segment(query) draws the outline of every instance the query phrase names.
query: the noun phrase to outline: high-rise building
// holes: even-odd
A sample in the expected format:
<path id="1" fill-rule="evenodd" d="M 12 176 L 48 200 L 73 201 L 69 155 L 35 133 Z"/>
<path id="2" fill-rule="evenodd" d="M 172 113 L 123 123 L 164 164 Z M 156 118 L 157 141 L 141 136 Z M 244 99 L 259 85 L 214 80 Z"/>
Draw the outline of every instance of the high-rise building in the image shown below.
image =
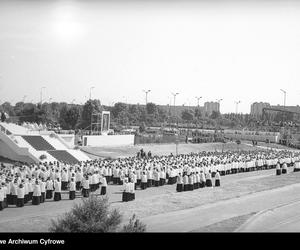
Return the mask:
<path id="1" fill-rule="evenodd" d="M 251 105 L 251 109 L 250 114 L 253 116 L 261 116 L 263 113 L 263 108 L 270 107 L 272 106 L 268 103 L 264 102 L 256 102 Z"/>
<path id="2" fill-rule="evenodd" d="M 220 112 L 220 104 L 217 102 L 205 102 L 204 105 L 204 112 L 209 115 L 211 115 L 213 111 Z"/>

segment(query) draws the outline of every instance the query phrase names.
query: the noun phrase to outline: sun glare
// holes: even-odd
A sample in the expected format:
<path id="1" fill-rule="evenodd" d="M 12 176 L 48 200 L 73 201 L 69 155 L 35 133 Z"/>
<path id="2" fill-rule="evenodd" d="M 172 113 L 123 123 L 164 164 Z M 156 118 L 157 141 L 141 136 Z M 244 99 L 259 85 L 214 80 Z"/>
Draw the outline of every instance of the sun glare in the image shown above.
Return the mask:
<path id="1" fill-rule="evenodd" d="M 67 43 L 74 42 L 81 38 L 83 36 L 84 30 L 82 23 L 77 19 L 76 10 L 69 8 L 64 7 L 59 9 L 55 11 L 54 15 L 54 19 L 52 23 L 52 30 L 54 35 L 56 39 Z"/>

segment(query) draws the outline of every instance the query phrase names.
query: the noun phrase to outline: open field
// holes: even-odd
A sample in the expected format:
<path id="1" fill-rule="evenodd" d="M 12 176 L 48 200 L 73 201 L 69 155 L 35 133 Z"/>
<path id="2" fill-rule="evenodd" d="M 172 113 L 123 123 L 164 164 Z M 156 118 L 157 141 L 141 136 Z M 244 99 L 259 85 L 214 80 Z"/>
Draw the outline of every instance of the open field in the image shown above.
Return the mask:
<path id="1" fill-rule="evenodd" d="M 136 191 L 136 200 L 126 203 L 121 202 L 122 186 L 114 185 L 108 185 L 107 193 L 112 208 L 118 208 L 123 215 L 125 224 L 134 213 L 147 225 L 148 231 L 164 232 L 168 231 L 195 232 L 234 231 L 255 214 L 263 210 L 299 199 L 300 201 L 300 172 L 293 173 L 293 168 L 288 168 L 288 175 L 275 176 L 275 170 L 266 170 L 223 176 L 221 182 L 221 187 L 200 189 L 189 192 L 176 193 L 176 185 L 166 185 L 162 187 L 154 187 Z M 10 207 L 0 212 L 0 232 L 46 232 L 52 220 L 70 210 L 74 203 L 82 202 L 80 198 L 73 201 L 68 200 L 68 194 L 64 193 L 61 202 L 48 201 L 38 206 L 26 205 L 22 208 Z M 238 147 L 235 143 L 215 144 L 179 144 L 179 153 L 185 153 L 196 152 L 204 150 L 233 150 L 239 148 L 245 150 L 257 150 L 254 146 L 242 144 Z M 138 147 L 106 149 L 102 155 L 108 154 L 112 157 L 135 155 L 142 146 Z M 143 145 L 145 151 L 150 150 L 156 155 L 175 153 L 175 145 Z"/>
<path id="2" fill-rule="evenodd" d="M 143 145 L 137 145 L 126 147 L 109 147 L 111 148 L 105 147 L 84 147 L 81 149 L 85 152 L 91 152 L 90 156 L 93 158 L 98 158 L 94 156 L 115 158 L 122 157 L 127 157 L 136 156 L 136 153 L 141 149 L 147 152 L 150 151 L 152 152 L 152 155 L 169 155 L 172 153 L 174 156 L 176 153 L 176 144 L 145 144 Z M 229 142 L 225 144 L 223 143 L 214 143 L 192 144 L 178 144 L 177 151 L 178 149 L 178 154 L 188 154 L 192 152 L 196 153 L 202 151 L 222 151 L 222 150 L 226 151 L 247 150 L 247 151 L 251 150 L 255 150 L 259 149 L 251 145 L 243 144 L 238 145 L 233 142 Z"/>

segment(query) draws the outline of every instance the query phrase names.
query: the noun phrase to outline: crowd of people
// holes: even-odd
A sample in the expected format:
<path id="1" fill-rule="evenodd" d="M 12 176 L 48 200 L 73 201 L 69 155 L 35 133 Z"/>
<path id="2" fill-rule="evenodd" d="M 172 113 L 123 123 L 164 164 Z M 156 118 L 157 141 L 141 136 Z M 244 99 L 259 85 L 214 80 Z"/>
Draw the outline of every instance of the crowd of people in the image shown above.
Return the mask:
<path id="1" fill-rule="evenodd" d="M 83 197 L 89 197 L 90 193 L 105 195 L 107 191 L 108 184 L 113 185 L 121 185 L 123 190 L 122 201 L 131 201 L 135 199 L 135 190 L 139 189 L 144 190 L 148 188 L 166 185 L 176 185 L 176 192 L 189 191 L 206 187 L 221 186 L 221 176 L 266 169 L 276 169 L 277 175 L 286 173 L 288 167 L 294 166 L 294 171 L 300 171 L 300 152 L 290 151 L 257 150 L 256 151 L 203 152 L 186 154 L 163 156 L 152 156 L 151 152 L 147 154 L 143 152 L 134 157 L 94 160 L 72 165 L 57 162 L 26 165 L 16 165 L 10 166 L 1 164 L 0 173 L 0 211 L 10 205 L 21 207 L 30 202 L 34 205 L 38 205 L 50 199 L 57 201 L 61 200 L 62 193 L 67 194 L 71 200 L 76 199 L 76 193 L 81 193 Z"/>

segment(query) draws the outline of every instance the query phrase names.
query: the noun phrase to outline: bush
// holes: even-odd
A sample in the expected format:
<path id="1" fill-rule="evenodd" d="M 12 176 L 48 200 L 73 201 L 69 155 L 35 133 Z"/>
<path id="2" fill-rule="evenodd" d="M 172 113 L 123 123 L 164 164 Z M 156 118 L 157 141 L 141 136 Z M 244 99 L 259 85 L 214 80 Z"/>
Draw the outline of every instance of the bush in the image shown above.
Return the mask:
<path id="1" fill-rule="evenodd" d="M 52 224 L 50 228 L 50 232 L 87 232 L 91 233 L 108 232 L 115 232 L 117 228 L 121 222 L 121 214 L 115 209 L 109 212 L 109 206 L 107 198 L 100 198 L 92 195 L 87 199 L 83 199 L 83 204 L 75 204 L 71 211 L 64 214 L 64 216 L 56 221 L 52 220 Z"/>
<path id="2" fill-rule="evenodd" d="M 39 159 L 42 160 L 48 159 L 46 158 L 48 157 L 44 154 L 40 155 Z"/>
<path id="3" fill-rule="evenodd" d="M 130 224 L 125 225 L 122 230 L 122 232 L 132 233 L 137 232 L 145 232 L 146 230 L 146 225 L 142 223 L 139 219 L 136 219 L 135 213 L 130 220 L 129 223 Z"/>
<path id="4" fill-rule="evenodd" d="M 122 221 L 122 217 L 117 209 L 109 210 L 109 205 L 107 197 L 99 197 L 92 195 L 86 199 L 81 199 L 84 201 L 80 204 L 75 204 L 71 210 L 71 211 L 66 213 L 60 218 L 56 221 L 52 220 L 52 223 L 49 229 L 50 232 L 73 232 L 77 233 L 81 232 L 86 233 L 116 232 L 118 229 Z M 136 219 L 134 215 L 130 220 L 128 225 L 125 225 L 121 231 L 124 232 L 145 232 L 146 226 Z"/>

